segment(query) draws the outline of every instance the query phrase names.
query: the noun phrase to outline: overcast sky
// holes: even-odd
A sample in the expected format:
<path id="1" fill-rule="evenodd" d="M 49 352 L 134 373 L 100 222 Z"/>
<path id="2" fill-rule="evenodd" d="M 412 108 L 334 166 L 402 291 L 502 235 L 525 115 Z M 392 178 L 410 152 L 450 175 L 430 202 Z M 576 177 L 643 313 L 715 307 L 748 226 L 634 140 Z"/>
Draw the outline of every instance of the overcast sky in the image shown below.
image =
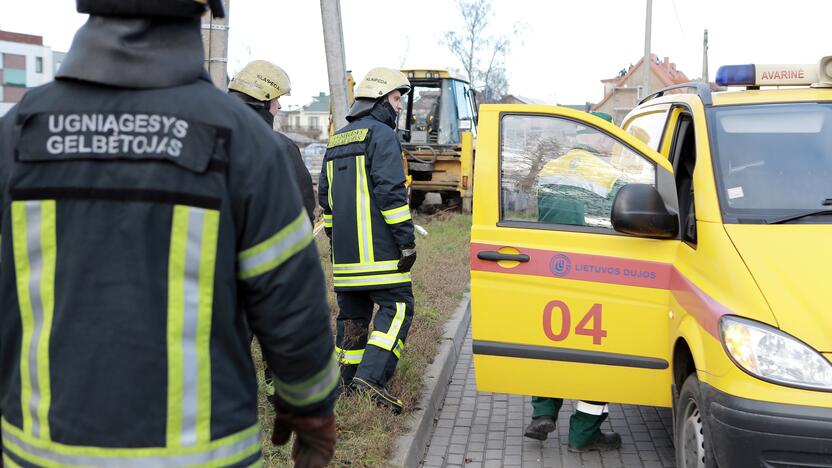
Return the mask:
<path id="1" fill-rule="evenodd" d="M 523 34 L 515 39 L 506 61 L 511 93 L 563 104 L 595 103 L 603 98 L 602 79 L 614 76 L 619 70 L 637 62 L 644 52 L 645 0 L 495 0 L 489 33 L 508 35 L 519 25 Z M 720 65 L 744 63 L 814 63 L 825 55 L 832 55 L 832 40 L 829 36 L 832 0 L 812 0 L 770 4 L 752 0 L 654 0 L 651 51 L 661 57 L 669 56 L 690 79 L 701 76 L 703 29 L 710 30 L 710 79 Z M 373 66 L 448 68 L 462 68 L 441 42 L 444 32 L 460 28 L 462 21 L 453 0 L 341 0 L 347 64 L 358 81 Z M 292 78 L 293 92 L 284 104 L 303 104 L 328 87 L 318 0 L 231 0 L 229 71 L 231 75 L 252 59 L 269 59 L 284 68 Z M 58 51 L 67 51 L 76 30 L 87 18 L 75 12 L 73 0 L 0 0 L 0 29 L 45 36 L 45 43 Z"/>

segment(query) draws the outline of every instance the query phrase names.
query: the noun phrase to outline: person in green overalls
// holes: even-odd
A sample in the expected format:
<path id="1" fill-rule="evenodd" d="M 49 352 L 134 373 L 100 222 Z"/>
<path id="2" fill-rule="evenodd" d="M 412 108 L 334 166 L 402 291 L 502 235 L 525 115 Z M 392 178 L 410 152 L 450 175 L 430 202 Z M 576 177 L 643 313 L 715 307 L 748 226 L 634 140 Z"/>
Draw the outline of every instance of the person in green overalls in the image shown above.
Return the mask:
<path id="1" fill-rule="evenodd" d="M 549 224 L 563 224 L 583 226 L 595 225 L 587 222 L 587 214 L 598 215 L 597 219 L 609 218 L 613 198 L 623 182 L 619 180 L 619 171 L 609 164 L 609 147 L 613 140 L 602 133 L 589 127 L 582 127 L 577 133 L 577 145 L 567 153 L 550 161 L 541 169 L 538 179 L 538 221 Z M 606 433 L 599 429 L 608 416 L 608 404 L 601 402 L 578 401 L 576 405 L 576 411 L 570 418 L 568 442 L 568 451 L 574 452 L 617 450 L 621 444 L 621 436 L 614 432 Z M 564 399 L 534 396 L 531 403 L 533 408 L 532 420 L 526 429 L 524 436 L 538 440 L 546 440 L 549 432 L 554 432 L 559 411 Z M 602 112 L 591 113 L 609 122 L 613 122 L 612 116 Z"/>

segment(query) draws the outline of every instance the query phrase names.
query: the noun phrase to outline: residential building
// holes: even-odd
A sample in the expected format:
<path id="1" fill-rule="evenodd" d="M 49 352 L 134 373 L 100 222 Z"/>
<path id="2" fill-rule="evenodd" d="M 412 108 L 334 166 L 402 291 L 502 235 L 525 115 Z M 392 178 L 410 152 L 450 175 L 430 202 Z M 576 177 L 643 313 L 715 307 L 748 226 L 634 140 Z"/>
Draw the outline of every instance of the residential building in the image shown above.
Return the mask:
<path id="1" fill-rule="evenodd" d="M 326 93 L 320 92 L 318 96 L 314 96 L 311 103 L 294 109 L 289 109 L 285 111 L 281 111 L 278 120 L 280 126 L 280 130 L 288 134 L 301 134 L 318 141 L 324 141 L 328 140 L 329 134 L 329 116 L 330 112 L 329 97 Z"/>
<path id="2" fill-rule="evenodd" d="M 53 80 L 56 68 L 51 48 L 43 45 L 43 37 L 39 36 L 5 31 L 0 30 L 0 117 L 10 110 L 21 99 L 27 88 L 38 86 Z"/>
<path id="3" fill-rule="evenodd" d="M 690 81 L 683 71 L 677 70 L 676 65 L 666 56 L 662 61 L 655 54 L 651 54 L 649 91 L 645 93 L 643 88 L 644 80 L 643 58 L 634 65 L 630 65 L 628 69 L 622 69 L 616 77 L 601 80 L 604 86 L 604 98 L 591 108 L 595 111 L 606 112 L 614 117 L 616 123 L 621 124 L 623 119 L 638 103 L 645 96 L 665 87 Z"/>

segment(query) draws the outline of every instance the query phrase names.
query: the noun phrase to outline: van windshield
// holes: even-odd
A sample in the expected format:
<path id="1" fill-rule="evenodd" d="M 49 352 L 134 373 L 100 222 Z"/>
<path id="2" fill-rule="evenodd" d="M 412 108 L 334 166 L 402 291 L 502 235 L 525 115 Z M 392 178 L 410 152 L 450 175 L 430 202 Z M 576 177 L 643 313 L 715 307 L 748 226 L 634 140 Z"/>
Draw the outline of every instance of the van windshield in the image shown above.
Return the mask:
<path id="1" fill-rule="evenodd" d="M 710 135 L 720 202 L 725 223 L 766 223 L 807 212 L 832 209 L 832 104 L 810 103 L 756 105 L 716 107 L 710 110 L 709 119 Z M 793 222 L 806 223 L 832 223 L 831 213 L 822 213 L 816 216 L 801 217 Z"/>

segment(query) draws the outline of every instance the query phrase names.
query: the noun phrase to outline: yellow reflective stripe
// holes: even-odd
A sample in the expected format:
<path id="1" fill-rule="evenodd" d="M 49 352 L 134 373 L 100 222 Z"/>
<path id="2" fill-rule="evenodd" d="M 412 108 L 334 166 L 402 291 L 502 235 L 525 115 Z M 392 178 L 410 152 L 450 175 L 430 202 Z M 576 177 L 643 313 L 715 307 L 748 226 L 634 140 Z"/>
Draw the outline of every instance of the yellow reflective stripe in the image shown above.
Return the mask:
<path id="1" fill-rule="evenodd" d="M 330 139 L 328 146 L 328 148 L 364 141 L 369 129 L 364 128 L 333 135 Z"/>
<path id="2" fill-rule="evenodd" d="M 168 372 L 166 446 L 171 447 L 180 447 L 182 437 L 183 373 L 183 358 L 182 337 L 184 329 L 185 285 L 186 252 L 188 231 L 188 206 L 174 205 L 169 252 L 168 285 L 167 337 Z"/>
<path id="3" fill-rule="evenodd" d="M 329 215 L 325 214 L 323 216 L 323 224 L 325 228 L 331 228 L 332 226 L 332 216 L 330 213 Z"/>
<path id="4" fill-rule="evenodd" d="M 311 377 L 301 382 L 290 383 L 284 382 L 277 378 L 274 379 L 275 389 L 280 398 L 292 405 L 297 407 L 308 406 L 319 402 L 325 399 L 330 394 L 337 384 L 339 379 L 339 369 L 334 354 L 325 367 Z"/>
<path id="5" fill-rule="evenodd" d="M 381 211 L 381 213 L 384 217 L 387 224 L 396 224 L 412 219 L 411 214 L 409 209 L 409 205 L 405 204 L 403 206 L 389 210 Z"/>
<path id="6" fill-rule="evenodd" d="M 336 347 L 335 350 L 337 356 L 340 363 L 345 364 L 359 364 L 362 360 L 365 349 L 347 350 Z"/>
<path id="7" fill-rule="evenodd" d="M 326 163 L 326 167 L 328 183 L 328 188 L 327 192 L 329 208 L 331 212 L 334 209 L 333 204 L 332 196 L 333 182 L 333 161 L 331 160 Z"/>
<path id="8" fill-rule="evenodd" d="M 5 466 L 9 467 L 10 468 L 22 468 L 19 464 L 15 463 L 11 458 L 4 454 L 3 454 L 2 458 Z"/>
<path id="9" fill-rule="evenodd" d="M 404 344 L 402 340 L 400 338 L 397 343 L 396 347 L 393 349 L 393 353 L 396 357 L 400 359 L 404 348 Z"/>
<path id="10" fill-rule="evenodd" d="M 284 262 L 303 249 L 313 241 L 312 227 L 305 211 L 301 210 L 298 216 L 291 222 L 270 238 L 238 254 L 238 279 L 247 279 L 270 271 L 278 267 Z"/>
<path id="11" fill-rule="evenodd" d="M 333 276 L 334 287 L 348 287 L 352 286 L 357 287 L 379 285 L 405 283 L 411 281 L 411 276 L 409 272 L 404 273 L 399 273 L 375 275 L 351 276 Z"/>
<path id="12" fill-rule="evenodd" d="M 391 270 L 397 270 L 398 260 L 394 260 L 392 261 L 383 261 L 368 263 L 333 264 L 333 273 L 336 274 L 372 272 Z"/>
<path id="13" fill-rule="evenodd" d="M 389 328 L 387 332 L 384 332 L 377 330 L 372 333 L 368 342 L 368 344 L 372 344 L 389 351 L 393 350 L 395 344 L 405 317 L 406 307 L 406 303 L 395 302 L 396 312 L 392 320 Z"/>
<path id="14" fill-rule="evenodd" d="M 370 200 L 364 155 L 359 155 L 355 157 L 356 183 L 356 219 L 359 253 L 359 257 L 363 263 L 369 263 L 374 261 L 373 245 L 372 224 L 370 212 Z"/>
<path id="15" fill-rule="evenodd" d="M 12 201 L 13 249 L 16 273 L 18 301 L 21 315 L 22 334 L 20 360 L 21 398 L 21 409 L 24 428 L 31 434 L 44 440 L 50 440 L 48 415 L 51 399 L 49 368 L 49 343 L 54 312 L 54 291 L 56 252 L 56 206 L 54 200 L 40 201 Z"/>
<path id="16" fill-rule="evenodd" d="M 210 346 L 213 311 L 214 286 L 220 213 L 213 210 L 206 210 L 203 226 L 199 268 L 199 297 L 197 330 L 195 344 L 198 367 L 196 432 L 197 443 L 208 443 L 211 438 L 210 424 L 211 418 L 211 355 Z"/>
<path id="17" fill-rule="evenodd" d="M 36 465 L 48 467 L 83 466 L 98 467 L 116 466 L 128 468 L 138 468 L 146 466 L 176 466 L 221 467 L 237 463 L 258 453 L 262 445 L 259 426 L 255 425 L 247 429 L 220 439 L 184 448 L 166 448 L 162 447 L 144 448 L 110 448 L 67 445 L 35 438 L 14 426 L 3 418 L 2 423 L 2 447 L 20 458 Z"/>

